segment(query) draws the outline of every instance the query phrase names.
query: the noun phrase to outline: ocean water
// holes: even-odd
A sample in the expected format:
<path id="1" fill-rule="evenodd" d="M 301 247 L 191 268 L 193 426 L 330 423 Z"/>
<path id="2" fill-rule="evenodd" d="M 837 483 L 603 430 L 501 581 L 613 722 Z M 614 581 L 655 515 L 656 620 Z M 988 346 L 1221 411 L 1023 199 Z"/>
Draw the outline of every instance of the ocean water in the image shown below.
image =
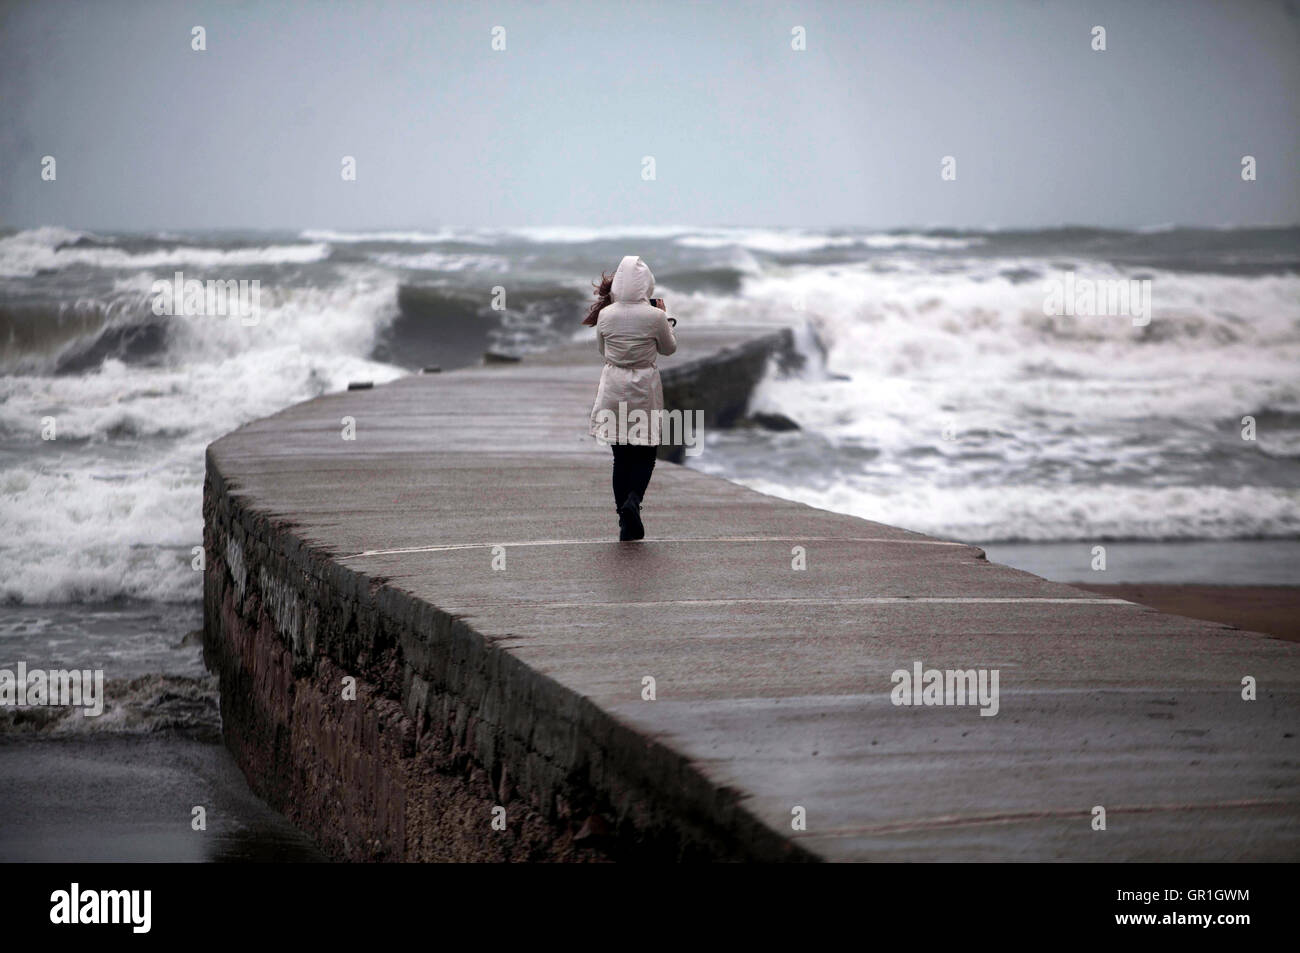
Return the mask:
<path id="1" fill-rule="evenodd" d="M 0 234 L 0 666 L 96 665 L 110 680 L 113 731 L 213 733 L 216 708 L 192 633 L 200 624 L 201 577 L 190 565 L 200 541 L 204 447 L 240 424 L 361 378 L 381 382 L 432 364 L 449 369 L 478 361 L 485 350 L 522 355 L 591 333 L 579 326 L 593 279 L 631 252 L 645 257 L 680 323 L 794 324 L 809 360 L 797 375 L 768 374 L 752 408 L 789 417 L 799 429 L 740 428 L 708 434 L 704 453 L 689 464 L 773 494 L 945 537 L 986 545 L 1025 568 L 1084 580 L 1091 546 L 1110 543 L 1125 554 L 1117 581 L 1251 581 L 1300 582 L 1300 229 L 826 230 L 691 227 L 434 229 L 428 231 L 114 234 L 47 227 Z M 1067 278 L 1150 280 L 1151 320 L 1044 314 L 1049 283 Z M 260 281 L 258 318 L 155 315 L 154 282 L 185 278 Z M 0 724 L 0 731 L 63 733 L 87 730 L 74 718 L 43 726 Z M 1257 439 L 1242 439 L 1242 418 L 1254 418 Z M 506 289 L 505 311 L 492 308 L 497 287 Z M 52 417 L 55 440 L 41 439 Z"/>
<path id="2" fill-rule="evenodd" d="M 20 606 L 88 605 L 124 600 L 194 605 L 201 586 L 190 549 L 200 542 L 203 448 L 237 425 L 360 378 L 383 381 L 430 364 L 451 368 L 476 361 L 485 350 L 524 354 L 587 333 L 578 324 L 593 278 L 629 251 L 644 256 L 682 323 L 729 321 L 797 325 L 812 360 L 797 377 L 770 376 L 755 395 L 754 408 L 791 417 L 800 430 L 739 429 L 711 434 L 696 466 L 778 495 L 950 538 L 976 542 L 1300 539 L 1300 229 L 1104 231 L 1100 230 L 871 232 L 657 227 L 229 234 L 103 234 L 48 228 L 0 233 L 0 601 Z M 1125 317 L 1045 316 L 1045 283 L 1068 273 L 1151 280 L 1152 316 L 1144 327 Z M 260 279 L 260 318 L 154 315 L 152 285 L 179 272 L 189 279 Z M 1254 417 L 1257 440 L 1241 439 L 1245 416 Z M 497 286 L 506 289 L 506 311 L 491 307 Z M 53 418 L 56 440 L 41 440 L 46 418 Z"/>

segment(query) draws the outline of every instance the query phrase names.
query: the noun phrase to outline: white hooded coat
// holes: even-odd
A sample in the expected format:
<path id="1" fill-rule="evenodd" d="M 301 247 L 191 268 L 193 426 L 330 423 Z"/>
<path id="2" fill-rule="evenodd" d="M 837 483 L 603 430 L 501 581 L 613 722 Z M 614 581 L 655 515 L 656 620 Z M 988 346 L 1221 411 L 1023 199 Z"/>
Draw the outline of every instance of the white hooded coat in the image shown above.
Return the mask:
<path id="1" fill-rule="evenodd" d="M 657 355 L 671 355 L 677 348 L 675 336 L 664 312 L 648 302 L 654 291 L 654 278 L 648 266 L 637 256 L 624 256 L 617 269 L 611 285 L 611 303 L 600 311 L 596 326 L 598 348 L 606 360 L 592 412 L 590 432 L 592 436 L 606 436 L 607 442 L 657 445 L 662 434 L 650 434 L 634 427 L 624 434 L 617 434 L 597 417 L 603 409 L 612 413 L 615 420 L 620 419 L 620 402 L 626 405 L 625 416 L 638 409 L 650 417 L 664 408 L 661 378 L 655 363 Z"/>

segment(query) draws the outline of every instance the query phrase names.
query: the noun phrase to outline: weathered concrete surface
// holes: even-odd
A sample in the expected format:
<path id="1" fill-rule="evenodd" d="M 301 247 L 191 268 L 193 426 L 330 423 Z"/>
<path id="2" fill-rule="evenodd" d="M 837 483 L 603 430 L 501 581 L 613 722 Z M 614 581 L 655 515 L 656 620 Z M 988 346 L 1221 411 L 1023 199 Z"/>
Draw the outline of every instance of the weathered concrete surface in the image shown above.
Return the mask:
<path id="1" fill-rule="evenodd" d="M 1295 859 L 1300 852 L 1300 646 L 1103 598 L 984 561 L 980 550 L 771 498 L 679 466 L 659 465 L 645 507 L 646 541 L 617 543 L 607 453 L 585 434 L 600 358 L 584 346 L 509 365 L 403 379 L 378 389 L 328 395 L 244 427 L 209 447 L 206 496 L 206 653 L 221 677 L 226 738 L 254 787 L 339 857 L 403 859 L 554 858 L 884 859 Z M 740 329 L 682 329 L 680 355 L 662 361 L 668 399 L 705 403 L 714 421 L 731 416 L 777 344 Z M 984 718 L 976 707 L 897 707 L 890 702 L 891 673 L 921 661 L 926 668 L 1000 670 L 1000 712 Z M 490 829 L 491 805 L 507 807 L 508 831 Z M 358 678 L 358 702 L 339 698 L 344 675 Z M 1243 677 L 1258 680 L 1258 701 L 1241 700 Z M 357 440 L 341 440 L 342 417 L 355 417 Z M 1107 831 L 1092 830 L 1093 806 L 1106 808 Z M 793 546 L 806 549 L 807 570 L 791 569 Z M 657 700 L 642 700 L 644 677 L 655 678 Z M 791 829 L 795 809 L 806 810 L 807 830 Z"/>

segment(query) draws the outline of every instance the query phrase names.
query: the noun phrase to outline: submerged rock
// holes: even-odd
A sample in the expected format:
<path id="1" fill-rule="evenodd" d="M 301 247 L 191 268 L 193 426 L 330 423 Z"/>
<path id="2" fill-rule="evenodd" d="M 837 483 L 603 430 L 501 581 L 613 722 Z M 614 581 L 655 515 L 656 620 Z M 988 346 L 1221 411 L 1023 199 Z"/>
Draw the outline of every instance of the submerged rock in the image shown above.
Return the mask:
<path id="1" fill-rule="evenodd" d="M 743 424 L 773 431 L 793 431 L 801 429 L 795 421 L 781 413 L 766 413 L 760 412 L 751 414 L 742 422 Z"/>

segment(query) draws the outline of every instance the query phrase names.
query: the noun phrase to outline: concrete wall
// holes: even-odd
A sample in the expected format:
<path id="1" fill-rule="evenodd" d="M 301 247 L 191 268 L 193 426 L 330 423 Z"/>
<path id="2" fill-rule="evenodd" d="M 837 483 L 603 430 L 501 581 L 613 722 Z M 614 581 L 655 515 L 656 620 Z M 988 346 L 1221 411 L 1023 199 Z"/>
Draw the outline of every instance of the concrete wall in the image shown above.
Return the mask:
<path id="1" fill-rule="evenodd" d="M 206 553 L 204 653 L 207 666 L 220 676 L 224 739 L 256 792 L 314 838 L 332 857 L 353 860 L 811 859 L 811 855 L 747 815 L 734 792 L 707 783 L 682 756 L 627 727 L 612 715 L 520 661 L 460 619 L 352 569 L 299 533 L 293 522 L 245 492 L 240 476 L 260 465 L 226 440 L 208 448 L 204 503 Z M 787 331 L 737 341 L 663 373 L 668 406 L 703 407 L 712 427 L 736 419 L 770 360 L 792 358 L 792 338 Z M 487 819 L 496 805 L 506 807 L 507 830 L 488 834 Z M 343 697 L 347 679 L 355 679 L 355 700 Z"/>

